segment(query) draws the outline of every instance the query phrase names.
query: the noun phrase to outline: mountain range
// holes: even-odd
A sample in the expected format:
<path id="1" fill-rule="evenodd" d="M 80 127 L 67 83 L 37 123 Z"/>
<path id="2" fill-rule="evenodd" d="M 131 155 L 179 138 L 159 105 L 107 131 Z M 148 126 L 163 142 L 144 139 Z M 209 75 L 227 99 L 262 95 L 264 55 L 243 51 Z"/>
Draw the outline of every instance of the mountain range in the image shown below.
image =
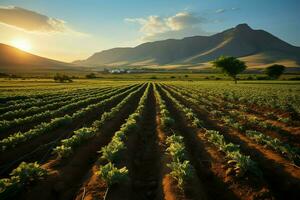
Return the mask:
<path id="1" fill-rule="evenodd" d="M 132 48 L 114 48 L 96 53 L 84 60 L 76 61 L 73 63 L 81 65 L 102 67 L 105 66 L 157 66 L 189 68 L 194 68 L 208 66 L 210 61 L 222 55 L 235 56 L 247 62 L 248 66 L 253 67 L 263 67 L 269 64 L 278 63 L 284 64 L 290 67 L 296 67 L 300 66 L 300 47 L 293 46 L 285 42 L 265 31 L 261 30 L 254 30 L 246 24 L 240 24 L 235 27 L 210 36 L 195 36 L 182 39 L 171 39 L 160 41 L 144 43 Z"/>
<path id="2" fill-rule="evenodd" d="M 87 70 L 92 68 L 99 70 L 111 67 L 142 67 L 176 69 L 200 69 L 209 67 L 211 61 L 222 55 L 233 56 L 237 57 L 245 61 L 250 68 L 260 68 L 274 63 L 283 64 L 293 70 L 300 71 L 300 48 L 289 44 L 267 32 L 263 30 L 254 30 L 246 24 L 240 24 L 235 27 L 210 36 L 198 36 L 188 37 L 181 39 L 170 39 L 159 41 L 143 43 L 135 47 L 117 48 L 106 50 L 96 53 L 84 60 L 80 60 L 68 63 L 50 59 L 31 54 L 5 44 L 0 44 L 0 72 L 11 73 L 38 73 L 66 71 L 78 71 Z"/>

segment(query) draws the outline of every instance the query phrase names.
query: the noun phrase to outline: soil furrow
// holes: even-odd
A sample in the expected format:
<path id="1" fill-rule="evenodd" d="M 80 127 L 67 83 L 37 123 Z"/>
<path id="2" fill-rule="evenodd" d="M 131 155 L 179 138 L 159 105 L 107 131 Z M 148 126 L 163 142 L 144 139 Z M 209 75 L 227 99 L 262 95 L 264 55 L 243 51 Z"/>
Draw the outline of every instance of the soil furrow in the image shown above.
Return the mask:
<path id="1" fill-rule="evenodd" d="M 102 147 L 108 144 L 112 137 L 114 132 L 118 130 L 128 116 L 134 111 L 136 107 L 143 90 L 141 90 L 135 97 L 130 100 L 127 105 L 125 105 L 114 119 L 106 123 L 100 131 L 101 133 L 95 137 L 86 142 L 76 149 L 74 153 L 70 158 L 63 160 L 57 159 L 51 160 L 42 166 L 50 171 L 50 174 L 46 180 L 42 181 L 34 187 L 28 188 L 28 190 L 19 195 L 17 199 L 45 199 L 43 200 L 52 199 L 59 199 L 63 200 L 72 199 L 76 196 L 76 192 L 80 186 L 83 179 L 87 172 L 90 170 L 97 159 L 98 155 L 97 151 Z M 42 194 L 37 191 L 43 191 Z"/>

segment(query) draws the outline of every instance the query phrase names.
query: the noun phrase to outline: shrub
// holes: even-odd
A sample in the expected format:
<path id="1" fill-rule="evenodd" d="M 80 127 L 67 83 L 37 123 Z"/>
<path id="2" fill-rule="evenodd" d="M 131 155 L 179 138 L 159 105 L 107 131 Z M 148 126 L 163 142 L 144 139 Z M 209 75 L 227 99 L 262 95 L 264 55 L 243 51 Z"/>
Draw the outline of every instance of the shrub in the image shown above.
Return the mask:
<path id="1" fill-rule="evenodd" d="M 67 82 L 73 82 L 73 81 L 70 76 L 57 74 L 54 76 L 54 81 L 57 82 L 62 82 L 60 83 Z"/>
<path id="2" fill-rule="evenodd" d="M 155 76 L 151 76 L 150 79 L 157 79 L 157 77 Z"/>
<path id="3" fill-rule="evenodd" d="M 89 73 L 91 74 L 87 74 L 86 77 L 88 79 L 90 79 L 97 78 L 95 73 Z"/>

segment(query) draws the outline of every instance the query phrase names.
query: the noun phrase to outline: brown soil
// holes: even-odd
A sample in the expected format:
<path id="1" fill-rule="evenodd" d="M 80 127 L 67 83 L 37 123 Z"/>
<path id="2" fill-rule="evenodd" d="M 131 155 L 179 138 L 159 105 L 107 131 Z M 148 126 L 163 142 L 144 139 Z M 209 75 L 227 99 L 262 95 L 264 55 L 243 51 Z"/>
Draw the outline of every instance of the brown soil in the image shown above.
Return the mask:
<path id="1" fill-rule="evenodd" d="M 246 155 L 250 155 L 252 159 L 256 161 L 259 165 L 259 167 L 263 172 L 265 179 L 269 186 L 271 190 L 278 198 L 282 198 L 297 199 L 300 195 L 299 191 L 300 187 L 300 172 L 299 168 L 295 167 L 291 163 L 272 151 L 261 146 L 255 143 L 248 138 L 244 135 L 236 131 L 217 125 L 221 122 L 209 120 L 207 113 L 195 106 L 190 105 L 194 110 L 194 112 L 198 115 L 199 119 L 203 120 L 206 128 L 211 129 L 217 130 L 224 135 L 226 139 L 240 145 L 241 149 Z M 189 104 L 175 94 L 173 95 L 182 101 L 183 104 Z"/>
<path id="2" fill-rule="evenodd" d="M 61 98 L 62 95 L 58 95 L 54 98 L 44 100 L 42 104 L 38 105 L 35 105 L 33 106 L 40 107 L 39 111 L 34 113 L 32 112 L 28 114 L 28 113 L 26 114 L 18 115 L 18 118 L 22 118 L 33 115 L 33 114 L 40 113 L 47 110 L 47 109 L 43 108 L 42 110 L 41 107 L 54 103 L 56 103 L 59 101 L 64 103 L 65 105 L 69 103 L 67 102 L 73 99 L 71 98 L 74 98 L 74 94 L 76 93 L 72 93 L 65 97 Z M 84 92 L 80 93 L 81 97 L 78 97 L 78 99 L 83 99 L 87 97 L 85 96 L 92 95 L 102 92 L 100 93 L 103 93 L 110 90 L 108 88 L 106 89 L 102 88 L 104 89 L 91 90 Z M 14 116 L 10 116 L 2 117 L 0 115 L 0 120 L 12 120 L 17 117 Z M 55 110 L 59 108 L 60 106 L 61 105 L 56 105 L 48 109 L 49 110 Z M 0 140 L 2 137 L 2 135 L 0 135 Z M 26 109 L 27 108 L 23 109 L 26 110 Z"/>
<path id="3" fill-rule="evenodd" d="M 94 110 L 82 119 L 76 120 L 66 127 L 62 127 L 52 131 L 48 133 L 32 139 L 28 142 L 22 144 L 15 148 L 2 153 L 0 160 L 1 166 L 1 176 L 5 176 L 21 162 L 23 161 L 30 162 L 36 161 L 45 162 L 50 155 L 52 148 L 62 139 L 69 137 L 73 131 L 78 129 L 82 127 L 91 125 L 94 120 L 100 117 L 102 113 L 109 110 L 122 100 L 127 94 L 127 93 L 120 97 L 108 103 L 104 106 L 98 109 Z M 47 144 L 42 146 L 41 144 Z"/>
<path id="4" fill-rule="evenodd" d="M 100 158 L 94 165 L 91 171 L 87 174 L 85 179 L 81 187 L 76 196 L 75 200 L 88 199 L 103 199 L 107 188 L 107 185 L 100 179 L 96 173 L 101 165 L 107 164 L 103 160 L 102 162 Z M 126 166 L 129 171 L 129 177 L 132 177 L 134 173 L 132 165 L 132 158 L 135 153 L 136 149 L 136 143 L 138 140 L 138 135 L 137 131 L 129 133 L 131 134 L 127 136 L 125 143 L 127 148 L 122 152 L 121 159 L 117 161 L 116 166 L 119 168 Z M 110 187 L 107 193 L 106 199 L 113 200 L 124 199 L 130 199 L 131 189 L 131 183 L 132 181 L 131 178 L 127 181 Z"/>
<path id="5" fill-rule="evenodd" d="M 162 91 L 159 87 L 158 89 L 162 97 L 166 101 L 166 105 L 172 116 L 175 119 L 174 132 L 178 132 L 180 134 L 184 137 L 185 146 L 187 150 L 188 157 L 192 165 L 196 171 L 196 175 L 190 182 L 185 185 L 185 191 L 184 195 L 186 199 L 207 199 L 212 197 L 209 192 L 210 184 L 213 180 L 211 178 L 207 179 L 201 174 L 208 169 L 202 165 L 202 159 L 206 160 L 200 152 L 196 143 L 193 137 L 193 133 L 190 132 L 186 126 L 185 122 L 183 121 L 178 112 L 170 101 Z M 218 188 L 214 188 L 215 191 Z"/>
<path id="6" fill-rule="evenodd" d="M 80 106 L 76 106 L 76 108 L 72 108 L 63 113 L 56 114 L 55 116 L 46 117 L 40 118 L 36 120 L 33 122 L 27 123 L 20 126 L 13 127 L 7 130 L 6 129 L 2 135 L 0 136 L 4 138 L 9 136 L 10 135 L 20 131 L 20 132 L 24 132 L 29 130 L 42 122 L 47 122 L 47 123 L 51 121 L 51 119 L 58 117 L 61 117 L 67 114 L 71 115 L 77 111 L 87 106 L 88 105 L 82 105 Z M 88 103 L 91 104 L 99 102 L 101 100 L 94 100 L 90 102 Z M 125 87 L 123 88 L 125 89 L 120 90 L 120 92 L 124 91 L 129 89 L 129 87 Z M 100 99 L 103 100 L 108 98 L 110 97 L 105 97 Z M 103 92 L 99 92 L 100 95 Z M 104 92 L 104 94 L 106 93 L 108 92 Z M 130 87 L 131 89 L 133 86 Z"/>
<path id="7" fill-rule="evenodd" d="M 158 191 L 161 186 L 159 180 L 160 160 L 158 145 L 158 141 L 156 131 L 156 101 L 154 96 L 153 87 L 151 86 L 149 93 L 149 97 L 145 107 L 145 116 L 140 127 L 141 127 L 137 134 L 137 141 L 135 144 L 135 148 L 134 153 L 132 158 L 132 170 L 131 181 L 132 185 L 130 198 L 131 200 L 156 199 L 162 199 L 157 195 Z"/>
<path id="8" fill-rule="evenodd" d="M 161 183 L 161 187 L 159 189 L 158 194 L 161 198 L 159 199 L 172 200 L 179 200 L 185 199 L 184 195 L 178 188 L 175 180 L 169 175 L 170 171 L 170 170 L 167 166 L 168 163 L 171 163 L 172 159 L 171 158 L 166 152 L 166 137 L 171 135 L 170 130 L 168 131 L 164 129 L 161 123 L 161 118 L 158 104 L 156 104 L 156 122 L 157 126 L 156 129 L 160 154 L 160 160 L 161 166 L 159 175 L 161 175 L 159 179 Z"/>
<path id="9" fill-rule="evenodd" d="M 242 114 L 242 115 L 256 117 L 261 121 L 264 121 L 270 123 L 278 128 L 278 130 L 270 130 L 260 127 L 249 127 L 249 129 L 252 129 L 263 132 L 265 134 L 270 136 L 274 138 L 277 138 L 284 142 L 289 142 L 287 143 L 291 144 L 296 147 L 300 147 L 300 127 L 293 127 L 284 123 L 278 121 L 272 120 L 269 119 L 264 116 L 247 112 L 242 111 L 237 109 L 227 108 L 226 107 L 224 102 L 220 100 L 219 99 L 219 103 L 212 103 L 213 106 L 205 104 L 214 110 L 216 110 L 224 112 L 228 114 L 228 111 L 236 111 Z M 245 120 L 236 119 L 240 124 L 245 125 L 247 124 L 247 121 Z M 173 89 L 174 89 L 179 92 L 178 88 L 168 86 Z M 191 98 L 195 98 L 187 93 L 184 94 L 190 97 Z M 199 103 L 203 103 L 200 99 Z"/>
<path id="10" fill-rule="evenodd" d="M 49 177 L 34 187 L 28 188 L 27 191 L 18 196 L 18 199 L 41 199 L 45 200 L 50 199 L 60 199 L 65 200 L 74 198 L 87 171 L 91 169 L 98 157 L 97 151 L 102 147 L 108 144 L 112 137 L 114 132 L 118 130 L 125 120 L 135 109 L 139 99 L 143 90 L 142 90 L 136 95 L 131 99 L 128 103 L 118 114 L 114 119 L 106 123 L 99 134 L 87 142 L 83 144 L 75 150 L 74 154 L 69 158 L 65 160 L 55 159 L 50 161 L 44 165 L 44 168 L 47 168 L 50 173 Z M 38 191 L 43 191 L 42 193 Z"/>

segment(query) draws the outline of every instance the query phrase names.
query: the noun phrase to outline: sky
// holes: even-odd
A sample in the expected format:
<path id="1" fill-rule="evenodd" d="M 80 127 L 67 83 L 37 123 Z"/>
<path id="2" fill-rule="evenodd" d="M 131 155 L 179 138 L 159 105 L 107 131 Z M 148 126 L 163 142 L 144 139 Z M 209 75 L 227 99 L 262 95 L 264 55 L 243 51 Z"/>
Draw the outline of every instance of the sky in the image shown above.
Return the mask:
<path id="1" fill-rule="evenodd" d="M 135 0 L 31 0 L 0 0 L 0 43 L 8 44 L 38 55 L 63 61 L 70 62 L 80 59 L 85 59 L 96 52 L 117 47 L 133 47 L 142 43 L 172 38 L 178 39 L 196 35 L 211 35 L 245 22 L 254 29 L 264 29 L 292 45 L 300 46 L 300 0 L 167 0 L 153 0 L 149 1 Z"/>

